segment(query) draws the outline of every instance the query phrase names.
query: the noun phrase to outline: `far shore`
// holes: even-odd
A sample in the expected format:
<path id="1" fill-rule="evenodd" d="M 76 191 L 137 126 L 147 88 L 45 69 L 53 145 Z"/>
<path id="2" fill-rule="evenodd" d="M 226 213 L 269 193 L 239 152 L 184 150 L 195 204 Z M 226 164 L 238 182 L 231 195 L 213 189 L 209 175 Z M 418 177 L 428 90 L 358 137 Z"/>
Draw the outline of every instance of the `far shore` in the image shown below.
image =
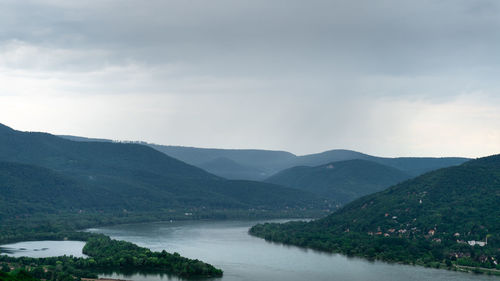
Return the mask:
<path id="1" fill-rule="evenodd" d="M 104 278 L 93 279 L 91 278 L 81 278 L 82 281 L 129 281 L 131 280 L 120 279 Z"/>

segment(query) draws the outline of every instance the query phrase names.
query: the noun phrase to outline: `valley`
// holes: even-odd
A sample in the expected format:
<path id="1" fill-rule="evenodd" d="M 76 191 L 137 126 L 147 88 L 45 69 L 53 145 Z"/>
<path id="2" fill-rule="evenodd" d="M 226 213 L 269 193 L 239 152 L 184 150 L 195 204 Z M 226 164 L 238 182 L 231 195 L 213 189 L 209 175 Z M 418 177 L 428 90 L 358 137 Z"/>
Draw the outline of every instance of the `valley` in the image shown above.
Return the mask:
<path id="1" fill-rule="evenodd" d="M 498 155 L 466 162 L 461 158 L 379 158 L 344 150 L 303 157 L 294 163 L 328 163 L 317 166 L 299 166 L 287 168 L 262 181 L 224 178 L 171 157 L 147 145 L 78 138 L 73 140 L 44 133 L 21 132 L 2 125 L 0 131 L 0 220 L 2 224 L 0 243 L 4 244 L 25 241 L 60 240 L 85 241 L 84 253 L 90 256 L 69 259 L 62 257 L 25 260 L 21 262 L 14 257 L 3 257 L 0 262 L 22 266 L 25 261 L 62 278 L 94 278 L 98 272 L 129 269 L 137 271 L 161 271 L 176 276 L 221 277 L 224 270 L 197 260 L 198 256 L 192 255 L 193 260 L 166 252 L 155 253 L 145 248 L 109 239 L 108 233 L 80 232 L 84 229 L 163 221 L 181 225 L 205 221 L 245 219 L 250 234 L 271 241 L 375 260 L 413 264 L 431 267 L 483 272 L 494 274 L 498 255 L 494 250 L 498 241 L 498 214 L 495 207 L 498 202 Z M 274 158 L 265 151 L 215 151 L 210 152 L 252 159 L 256 163 Z M 252 226 L 252 219 L 313 218 L 308 222 L 293 221 L 284 224 L 268 223 Z M 229 158 L 218 158 L 211 162 L 232 171 L 235 165 L 243 172 L 245 166 Z M 63 264 L 64 271 L 49 267 L 56 262 Z M 285 158 L 295 158 L 284 152 L 271 152 Z M 472 247 L 466 243 L 481 244 L 487 236 L 488 244 Z M 195 155 L 204 149 L 186 149 Z M 149 259 L 165 259 L 159 264 Z M 451 166 L 426 173 L 422 171 Z M 258 171 L 270 169 L 263 164 Z M 116 248 L 115 255 L 107 249 Z"/>

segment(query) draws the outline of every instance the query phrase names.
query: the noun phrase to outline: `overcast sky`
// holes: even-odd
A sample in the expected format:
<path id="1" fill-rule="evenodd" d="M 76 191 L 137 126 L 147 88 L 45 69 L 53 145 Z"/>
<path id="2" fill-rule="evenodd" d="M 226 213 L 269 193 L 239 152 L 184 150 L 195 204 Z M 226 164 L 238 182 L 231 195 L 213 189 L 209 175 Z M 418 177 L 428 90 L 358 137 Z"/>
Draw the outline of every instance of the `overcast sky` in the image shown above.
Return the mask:
<path id="1" fill-rule="evenodd" d="M 150 0 L 146 1 L 110 0 L 80 1 L 54 0 L 1 0 L 0 8 L 0 122 L 17 129 L 123 140 L 141 140 L 160 144 L 225 148 L 254 148 L 286 150 L 299 154 L 342 148 L 383 156 L 459 156 L 476 157 L 500 153 L 500 1 L 462 0 L 379 1 L 367 0 L 326 1 L 268 0 Z"/>

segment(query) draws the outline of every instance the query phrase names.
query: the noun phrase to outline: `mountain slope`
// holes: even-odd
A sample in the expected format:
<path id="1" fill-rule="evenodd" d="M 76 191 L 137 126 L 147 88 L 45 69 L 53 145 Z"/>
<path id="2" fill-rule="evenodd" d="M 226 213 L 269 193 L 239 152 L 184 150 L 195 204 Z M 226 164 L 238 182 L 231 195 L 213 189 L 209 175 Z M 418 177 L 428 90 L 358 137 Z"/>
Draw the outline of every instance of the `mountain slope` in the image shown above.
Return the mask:
<path id="1" fill-rule="evenodd" d="M 54 212 L 54 209 L 50 207 L 50 202 L 56 202 L 63 209 L 73 209 L 97 207 L 103 207 L 91 204 L 97 201 L 95 197 L 95 191 L 81 185 L 76 181 L 45 168 L 29 165 L 4 162 L 0 162 L 0 217 L 9 216 L 37 212 L 43 212 L 47 213 Z"/>
<path id="2" fill-rule="evenodd" d="M 95 194 L 93 202 L 88 202 L 88 206 L 101 205 L 106 202 L 107 208 L 147 211 L 166 209 L 197 208 L 227 209 L 274 208 L 301 208 L 315 206 L 315 202 L 323 202 L 314 195 L 270 184 L 230 181 L 211 174 L 199 168 L 187 164 L 143 145 L 127 143 L 95 142 L 76 142 L 44 133 L 35 133 L 19 132 L 5 126 L 0 126 L 0 161 L 22 163 L 46 168 L 74 182 L 76 187 L 88 190 Z M 241 196 L 247 193 L 250 185 L 254 187 L 252 196 Z M 40 199 L 52 202 L 48 195 Z M 58 206 L 54 201 L 52 206 Z"/>
<path id="3" fill-rule="evenodd" d="M 244 175 L 245 179 L 258 180 L 263 180 L 283 170 L 298 166 L 316 166 L 323 165 L 334 162 L 358 159 L 367 160 L 398 169 L 412 176 L 417 176 L 426 172 L 442 168 L 461 164 L 470 159 L 465 158 L 455 157 L 434 158 L 432 157 L 399 157 L 395 158 L 379 157 L 369 155 L 355 151 L 340 149 L 331 150 L 320 153 L 298 156 L 288 152 L 278 151 L 256 150 L 218 149 L 212 149 L 146 144 L 166 154 L 201 168 L 214 172 L 214 174 L 224 177 L 229 171 L 233 171 L 236 176 L 242 165 L 254 169 L 254 173 L 250 170 Z M 228 164 L 224 169 L 223 173 L 219 173 L 217 168 L 218 162 L 209 163 L 219 158 L 225 158 L 234 162 L 232 169 Z"/>
<path id="4" fill-rule="evenodd" d="M 351 160 L 341 161 L 315 167 L 301 166 L 295 167 L 282 171 L 267 179 L 266 182 L 268 182 L 304 190 L 333 199 L 341 203 L 346 203 L 367 194 L 377 192 L 411 177 L 411 176 L 397 169 L 366 160 L 355 159 Z"/>
<path id="5" fill-rule="evenodd" d="M 260 174 L 265 175 L 266 173 L 262 170 L 254 167 L 242 165 L 230 159 L 223 157 L 222 157 L 197 165 L 201 168 L 209 172 L 223 177 L 227 179 L 246 179 L 250 180 L 254 178 L 255 175 Z"/>
<path id="6" fill-rule="evenodd" d="M 455 157 L 436 158 L 426 157 L 409 157 L 391 158 L 377 157 L 354 151 L 341 149 L 331 150 L 320 153 L 298 156 L 288 152 L 282 151 L 261 150 L 253 149 L 219 149 L 173 146 L 168 146 L 138 142 L 151 147 L 170 156 L 213 173 L 219 176 L 234 179 L 259 180 L 263 180 L 285 169 L 297 166 L 316 166 L 323 165 L 334 162 L 357 159 L 369 160 L 370 161 L 393 167 L 413 176 L 419 175 L 432 170 L 461 164 L 470 159 Z M 67 136 L 59 136 L 61 137 L 77 141 L 85 141 L 112 142 L 111 140 L 99 139 L 93 139 L 81 137 Z M 224 168 L 221 169 L 220 159 L 227 159 L 224 164 Z"/>
<path id="7" fill-rule="evenodd" d="M 459 166 L 447 168 L 428 173 L 380 192 L 360 198 L 325 218 L 307 223 L 268 224 L 254 226 L 250 233 L 270 240 L 348 254 L 387 260 L 425 264 L 434 263 L 469 265 L 487 267 L 495 267 L 492 258 L 499 259 L 500 232 L 500 154 L 489 157 L 470 161 Z M 485 241 L 488 236 L 488 244 L 483 247 L 472 247 L 463 241 Z"/>
<path id="8" fill-rule="evenodd" d="M 237 179 L 258 180 L 262 180 L 282 169 L 289 167 L 287 163 L 297 157 L 291 153 L 283 151 L 260 150 L 254 149 L 216 149 L 160 145 L 150 144 L 146 144 L 166 154 L 190 164 L 210 171 L 219 176 Z M 227 159 L 225 165 L 224 169 L 220 169 L 220 159 Z M 232 161 L 230 166 L 227 160 Z"/>
<path id="9" fill-rule="evenodd" d="M 429 157 L 395 157 L 397 158 L 379 157 L 373 156 L 354 151 L 337 149 L 335 150 L 331 150 L 320 153 L 301 156 L 298 156 L 294 163 L 298 166 L 314 166 L 323 165 L 328 163 L 356 159 L 367 160 L 398 169 L 412 176 L 417 176 L 430 171 L 438 169 L 461 164 L 469 160 L 468 158 L 452 157 L 437 158 Z"/>
<path id="10" fill-rule="evenodd" d="M 111 169 L 116 169 L 148 171 L 154 173 L 161 173 L 170 177 L 188 177 L 194 179 L 217 179 L 217 177 L 206 172 L 176 159 L 161 154 L 146 146 L 124 143 L 90 142 L 76 142 L 67 140 L 45 133 L 16 131 L 11 129 L 0 128 L 0 160 L 13 162 L 28 163 L 70 173 L 85 173 L 89 174 L 103 172 L 112 173 Z"/>

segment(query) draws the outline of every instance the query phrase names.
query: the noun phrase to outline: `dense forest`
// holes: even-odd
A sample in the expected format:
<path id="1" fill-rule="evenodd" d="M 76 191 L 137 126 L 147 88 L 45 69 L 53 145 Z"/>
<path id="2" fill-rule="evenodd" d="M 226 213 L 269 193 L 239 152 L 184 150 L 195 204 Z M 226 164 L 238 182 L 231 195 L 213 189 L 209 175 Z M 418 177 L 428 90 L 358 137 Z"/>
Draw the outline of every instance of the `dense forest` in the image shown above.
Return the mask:
<path id="1" fill-rule="evenodd" d="M 209 213 L 219 210 L 239 212 L 244 211 L 278 211 L 292 211 L 296 213 L 303 211 L 309 215 L 314 210 L 319 215 L 329 208 L 329 203 L 318 196 L 302 191 L 266 183 L 238 180 L 228 180 L 221 178 L 168 156 L 144 145 L 106 142 L 75 142 L 45 133 L 35 133 L 19 132 L 0 124 L 0 201 L 5 203 L 0 211 L 6 217 L 29 215 L 42 210 L 48 213 L 65 211 L 76 212 L 84 211 L 105 212 L 158 212 Z"/>
<path id="2" fill-rule="evenodd" d="M 360 198 L 325 218 L 309 222 L 292 222 L 284 224 L 261 224 L 253 227 L 249 233 L 269 240 L 326 251 L 389 261 L 426 265 L 437 267 L 462 268 L 471 267 L 500 269 L 498 262 L 500 258 L 500 208 L 500 155 L 468 161 L 460 166 L 447 168 L 428 173 L 380 192 Z"/>
<path id="3" fill-rule="evenodd" d="M 314 167 L 302 166 L 294 167 L 280 172 L 265 181 L 268 182 L 299 189 L 311 192 L 339 202 L 344 204 L 365 195 L 377 192 L 412 177 L 408 174 L 395 168 L 367 160 L 355 159 L 330 163 L 323 165 Z"/>
<path id="4" fill-rule="evenodd" d="M 20 270 L 10 271 L 10 268 L 6 265 L 4 264 L 0 270 L 0 280 L 3 281 L 37 281 L 39 280 L 35 278 L 29 273 L 24 270 Z"/>

